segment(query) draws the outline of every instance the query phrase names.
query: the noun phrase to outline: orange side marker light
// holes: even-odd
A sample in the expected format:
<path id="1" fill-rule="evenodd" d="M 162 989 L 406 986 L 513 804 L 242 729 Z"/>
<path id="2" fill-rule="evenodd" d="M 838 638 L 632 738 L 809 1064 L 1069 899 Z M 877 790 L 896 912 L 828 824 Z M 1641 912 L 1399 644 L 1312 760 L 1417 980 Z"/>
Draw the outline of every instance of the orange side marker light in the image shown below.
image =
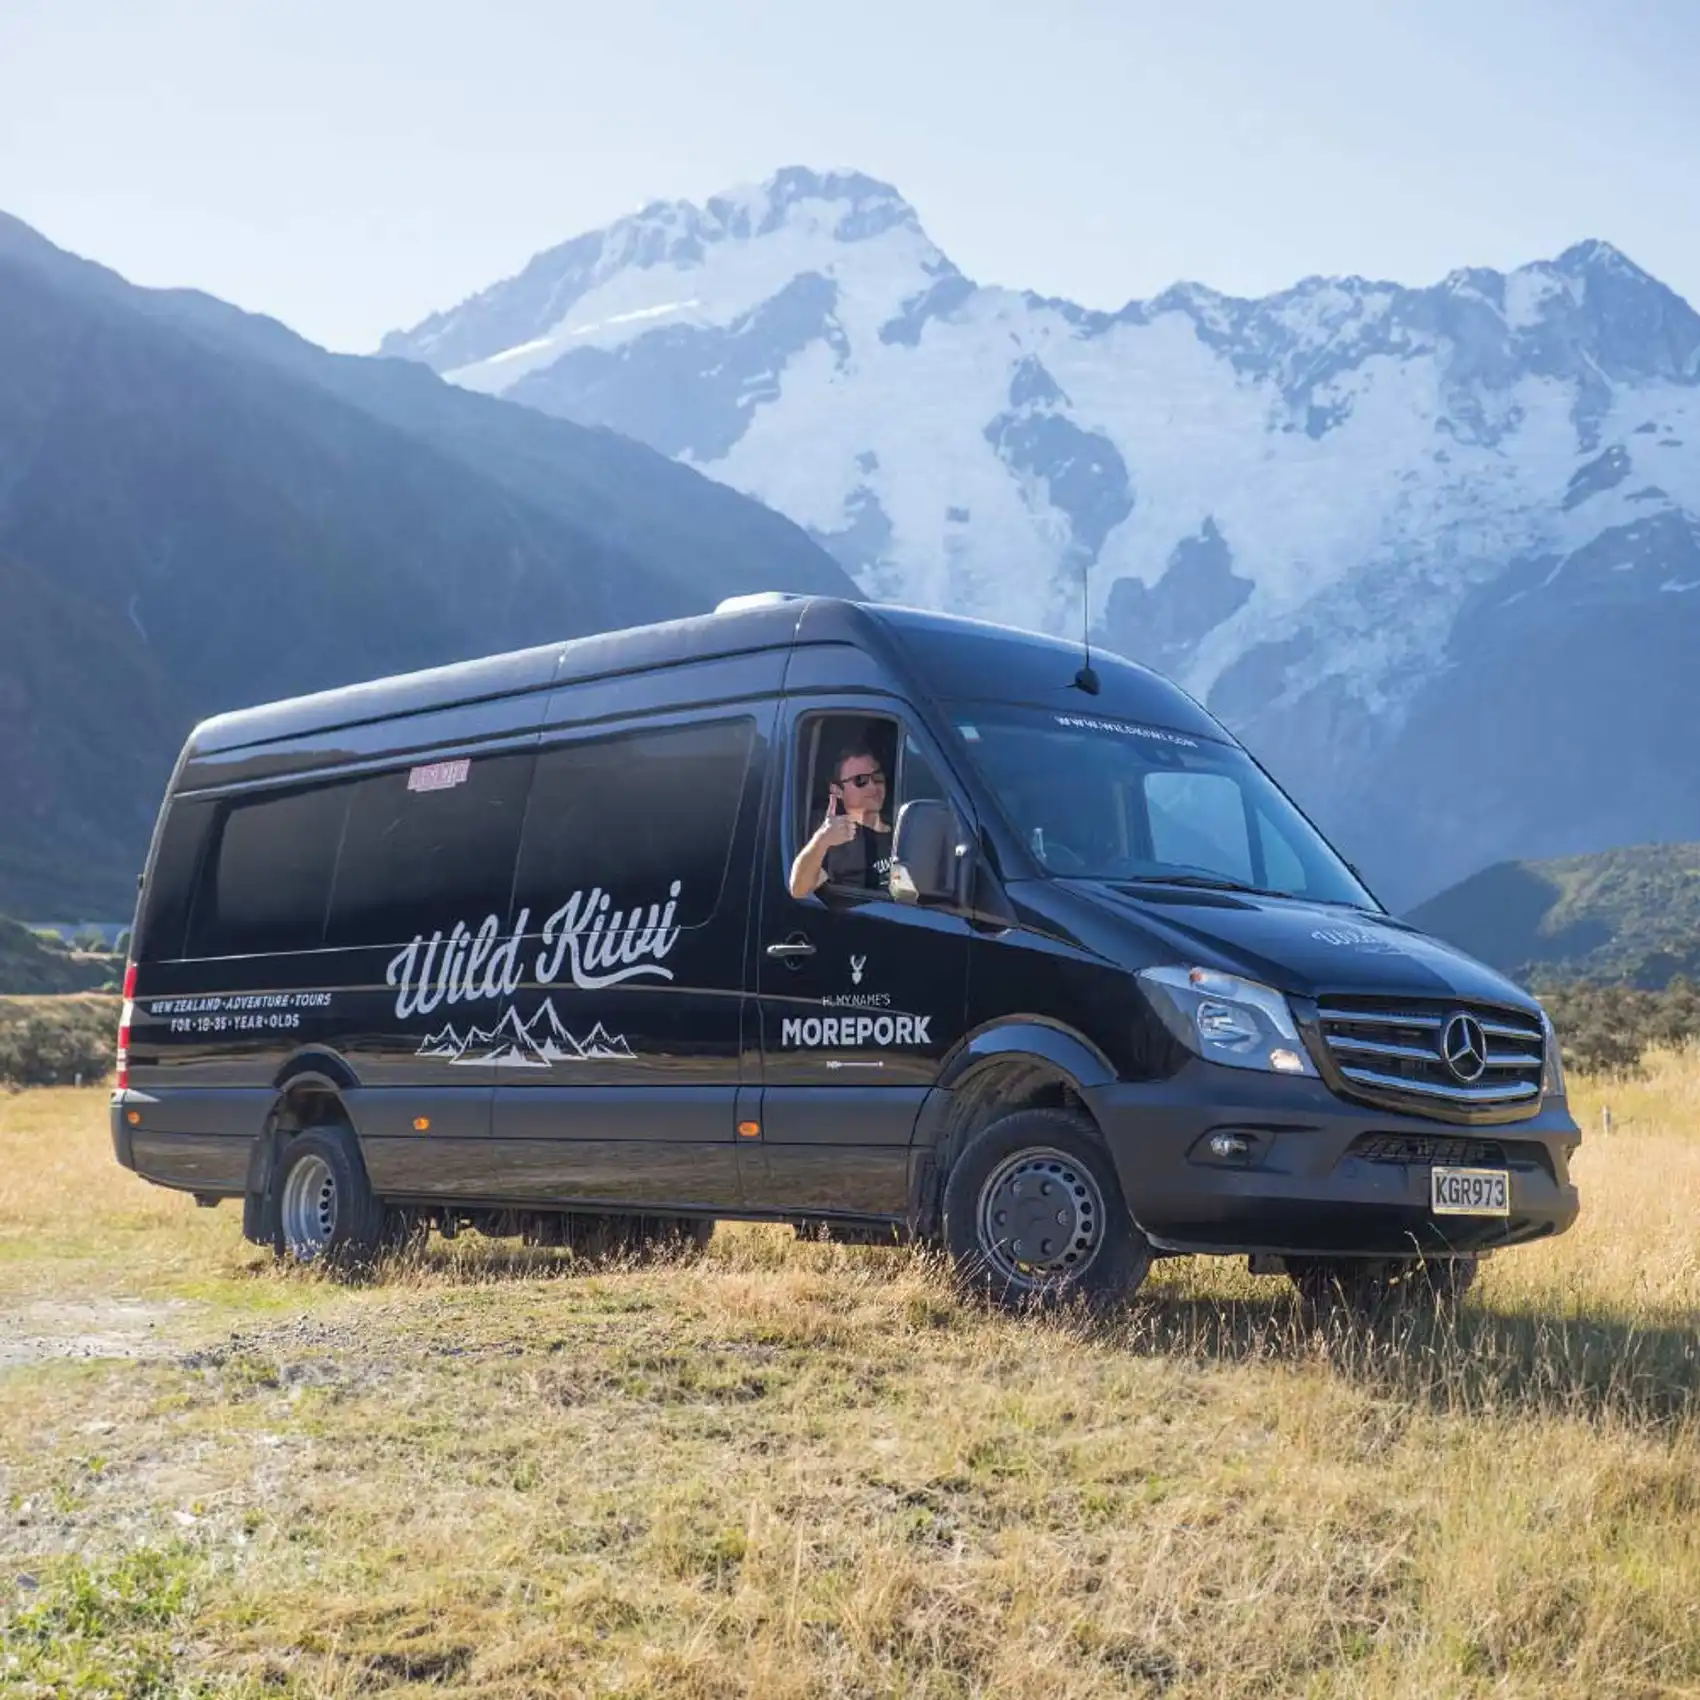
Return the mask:
<path id="1" fill-rule="evenodd" d="M 740 1137 L 747 1138 L 758 1138 L 761 1134 L 761 1124 L 756 1121 L 740 1121 L 737 1127 L 737 1131 Z"/>

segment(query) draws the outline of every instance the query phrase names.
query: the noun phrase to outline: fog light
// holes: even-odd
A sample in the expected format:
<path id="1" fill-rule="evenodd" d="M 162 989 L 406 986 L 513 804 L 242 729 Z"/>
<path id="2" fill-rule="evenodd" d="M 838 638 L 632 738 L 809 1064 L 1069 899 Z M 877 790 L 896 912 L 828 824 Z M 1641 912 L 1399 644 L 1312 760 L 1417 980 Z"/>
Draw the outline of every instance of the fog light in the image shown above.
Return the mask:
<path id="1" fill-rule="evenodd" d="M 1301 1074 L 1307 1072 L 1306 1063 L 1300 1055 L 1289 1049 L 1282 1048 L 1272 1050 L 1269 1057 L 1270 1066 L 1274 1071 Z"/>
<path id="2" fill-rule="evenodd" d="M 1242 1160 L 1250 1155 L 1253 1148 L 1251 1140 L 1242 1135 L 1219 1131 L 1209 1138 L 1208 1147 L 1212 1155 L 1222 1160 Z"/>

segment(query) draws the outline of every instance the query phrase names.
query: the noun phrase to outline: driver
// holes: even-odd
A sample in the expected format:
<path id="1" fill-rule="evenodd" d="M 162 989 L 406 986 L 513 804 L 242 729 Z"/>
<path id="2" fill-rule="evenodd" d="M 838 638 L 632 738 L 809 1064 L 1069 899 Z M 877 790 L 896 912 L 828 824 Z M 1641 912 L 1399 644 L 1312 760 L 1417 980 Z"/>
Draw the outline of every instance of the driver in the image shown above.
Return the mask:
<path id="1" fill-rule="evenodd" d="M 877 758 L 862 745 L 839 757 L 829 789 L 828 809 L 822 823 L 798 853 L 791 870 L 789 888 L 792 897 L 804 898 L 825 884 L 887 890 L 892 859 L 892 830 L 885 820 L 886 778 Z"/>

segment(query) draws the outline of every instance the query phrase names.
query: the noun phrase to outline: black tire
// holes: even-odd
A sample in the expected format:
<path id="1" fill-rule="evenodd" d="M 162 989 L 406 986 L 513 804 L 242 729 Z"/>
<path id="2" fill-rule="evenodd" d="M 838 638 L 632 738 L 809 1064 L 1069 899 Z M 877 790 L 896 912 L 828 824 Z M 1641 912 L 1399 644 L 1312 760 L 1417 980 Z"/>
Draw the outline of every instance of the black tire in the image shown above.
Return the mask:
<path id="1" fill-rule="evenodd" d="M 1093 1310 L 1108 1309 L 1128 1298 L 1145 1279 L 1153 1250 L 1130 1216 L 1112 1165 L 1089 1120 L 1079 1113 L 1054 1109 L 1017 1110 L 987 1127 L 969 1143 L 950 1171 L 944 1194 L 944 1244 L 962 1281 L 1008 1309 L 1080 1303 Z"/>
<path id="2" fill-rule="evenodd" d="M 365 1268 L 387 1247 L 390 1226 L 382 1203 L 373 1195 L 351 1129 L 335 1127 L 310 1129 L 290 1141 L 281 1154 L 274 1183 L 274 1245 L 279 1255 L 297 1262 L 321 1262 L 339 1269 Z"/>
<path id="3" fill-rule="evenodd" d="M 1474 1281 L 1479 1268 L 1478 1258 L 1465 1256 L 1429 1259 L 1403 1258 L 1289 1257 L 1286 1270 L 1306 1309 L 1317 1319 L 1368 1320 L 1394 1313 L 1439 1312 L 1459 1304 Z"/>

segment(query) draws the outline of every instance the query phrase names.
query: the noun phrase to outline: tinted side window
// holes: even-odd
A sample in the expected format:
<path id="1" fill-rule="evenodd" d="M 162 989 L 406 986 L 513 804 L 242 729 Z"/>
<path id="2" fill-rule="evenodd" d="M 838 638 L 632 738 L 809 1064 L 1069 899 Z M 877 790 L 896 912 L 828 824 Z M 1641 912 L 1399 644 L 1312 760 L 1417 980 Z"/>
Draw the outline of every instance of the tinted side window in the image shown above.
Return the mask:
<path id="1" fill-rule="evenodd" d="M 532 930 L 576 892 L 602 888 L 614 908 L 668 901 L 672 884 L 679 883 L 677 923 L 688 928 L 709 919 L 718 904 L 746 782 L 755 730 L 753 720 L 743 718 L 695 726 L 652 730 L 556 747 L 539 755 L 522 847 L 516 904 L 529 910 Z"/>
<path id="2" fill-rule="evenodd" d="M 794 843 L 799 846 L 816 830 L 829 809 L 832 783 L 843 759 L 849 754 L 867 754 L 888 783 L 881 794 L 884 815 L 894 819 L 896 806 L 894 775 L 898 768 L 898 726 L 888 715 L 821 713 L 808 716 L 800 725 L 797 752 L 796 818 L 793 822 Z"/>
<path id="3" fill-rule="evenodd" d="M 217 807 L 211 800 L 172 801 L 160 835 L 159 844 L 140 904 L 140 914 L 132 951 L 137 961 L 157 961 L 180 957 L 184 952 L 187 925 L 195 894 L 195 879 Z"/>
<path id="4" fill-rule="evenodd" d="M 220 805 L 212 843 L 204 861 L 190 926 L 189 956 L 242 955 L 314 949 L 321 945 L 332 876 L 349 793 L 345 784 L 239 798 Z"/>
<path id="5" fill-rule="evenodd" d="M 403 944 L 420 932 L 450 928 L 458 919 L 473 928 L 492 913 L 506 923 L 533 755 L 529 752 L 435 763 L 371 776 L 354 783 L 331 898 L 327 943 L 338 946 Z"/>
<path id="6" fill-rule="evenodd" d="M 899 792 L 899 806 L 910 801 L 926 799 L 949 801 L 949 793 L 927 753 L 912 733 L 905 736 L 901 761 Z"/>

